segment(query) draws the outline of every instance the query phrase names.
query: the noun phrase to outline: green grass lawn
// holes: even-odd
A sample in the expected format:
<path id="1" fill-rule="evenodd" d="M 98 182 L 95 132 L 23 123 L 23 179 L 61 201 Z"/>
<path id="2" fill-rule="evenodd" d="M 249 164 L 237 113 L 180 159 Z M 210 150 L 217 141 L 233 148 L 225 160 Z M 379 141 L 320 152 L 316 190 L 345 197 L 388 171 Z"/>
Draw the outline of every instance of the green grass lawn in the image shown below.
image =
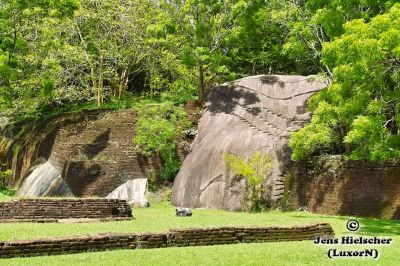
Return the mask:
<path id="1" fill-rule="evenodd" d="M 400 258 L 400 226 L 399 222 L 371 219 L 358 219 L 361 227 L 357 234 L 369 236 L 388 236 L 394 239 L 390 246 L 375 246 L 380 252 L 380 259 L 328 259 L 326 253 L 329 249 L 339 245 L 315 245 L 311 241 L 255 244 L 244 244 L 220 246 L 175 248 L 144 250 L 124 250 L 45 257 L 23 258 L 0 260 L 0 265 L 143 265 L 322 265 L 330 263 L 334 265 L 398 265 Z M 173 228 L 226 226 L 233 225 L 256 226 L 283 226 L 302 225 L 323 222 L 329 222 L 337 235 L 356 235 L 347 231 L 346 224 L 348 217 L 318 215 L 305 212 L 292 212 L 284 213 L 275 211 L 262 213 L 249 213 L 239 212 L 235 213 L 216 210 L 194 210 L 193 217 L 176 217 L 173 207 L 167 203 L 153 205 L 147 209 L 134 209 L 135 220 L 116 222 L 77 224 L 42 224 L 28 223 L 0 224 L 0 240 L 25 239 L 79 235 L 87 235 L 108 232 L 155 232 L 166 231 Z M 353 250 L 362 250 L 370 246 L 356 246 Z"/>

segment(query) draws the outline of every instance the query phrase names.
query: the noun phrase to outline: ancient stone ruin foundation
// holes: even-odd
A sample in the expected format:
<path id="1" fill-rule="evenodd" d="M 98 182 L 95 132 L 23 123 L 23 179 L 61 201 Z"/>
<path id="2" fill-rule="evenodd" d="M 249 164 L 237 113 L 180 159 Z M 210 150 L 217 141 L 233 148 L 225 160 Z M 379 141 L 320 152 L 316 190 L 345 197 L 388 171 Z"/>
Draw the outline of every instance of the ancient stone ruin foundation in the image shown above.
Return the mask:
<path id="1" fill-rule="evenodd" d="M 317 224 L 300 227 L 266 227 L 262 228 L 250 227 L 228 227 L 197 229 L 186 229 L 172 230 L 166 233 L 128 234 L 114 234 L 91 236 L 50 239 L 44 239 L 24 241 L 0 242 L 0 258 L 21 257 L 44 255 L 54 255 L 68 253 L 76 253 L 92 251 L 101 251 L 115 249 L 142 249 L 191 246 L 201 246 L 227 244 L 249 243 L 264 242 L 291 241 L 311 240 L 317 237 L 331 237 L 335 234 L 329 224 Z"/>
<path id="2" fill-rule="evenodd" d="M 63 219 L 98 219 L 115 220 L 132 219 L 132 211 L 131 209 L 125 200 L 105 199 L 21 199 L 8 202 L 0 202 L 0 222 L 56 222 Z"/>

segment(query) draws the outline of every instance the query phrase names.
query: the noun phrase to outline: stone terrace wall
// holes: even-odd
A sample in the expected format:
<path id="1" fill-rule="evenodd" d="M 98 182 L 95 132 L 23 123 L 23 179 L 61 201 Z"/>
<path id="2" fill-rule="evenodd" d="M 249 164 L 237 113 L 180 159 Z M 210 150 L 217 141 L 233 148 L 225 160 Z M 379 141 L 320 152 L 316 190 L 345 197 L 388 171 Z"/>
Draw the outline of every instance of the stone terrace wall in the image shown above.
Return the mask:
<path id="1" fill-rule="evenodd" d="M 326 214 L 341 215 L 352 215 L 359 216 L 376 217 L 388 219 L 400 219 L 400 161 L 375 163 L 360 161 L 347 161 L 342 157 L 336 156 L 311 158 L 310 160 L 297 163 L 293 165 L 287 175 L 287 181 L 288 185 L 287 189 L 288 195 L 287 200 L 291 209 L 295 209 L 306 206 L 309 211 Z"/>
<path id="2" fill-rule="evenodd" d="M 159 155 L 145 156 L 140 153 L 133 141 L 136 135 L 136 127 L 137 115 L 135 111 L 128 109 L 119 111 L 105 110 L 89 110 L 53 116 L 37 121 L 28 121 L 18 125 L 10 124 L 4 128 L 0 128 L 0 165 L 12 169 L 13 179 L 6 182 L 18 189 L 18 195 L 25 197 L 41 197 L 45 196 L 54 197 L 105 197 L 119 186 L 130 180 L 140 178 L 152 178 L 163 166 L 163 161 Z M 190 149 L 191 136 L 177 139 L 178 148 L 177 153 L 179 160 L 183 161 Z M 201 105 L 193 103 L 187 103 L 186 108 L 190 120 L 195 127 L 199 118 L 197 110 Z"/>
<path id="3" fill-rule="evenodd" d="M 15 220 L 44 221 L 54 219 L 89 218 L 98 219 L 105 218 L 132 217 L 131 209 L 125 200 L 103 199 L 23 199 L 13 201 L 0 203 L 0 222 L 10 220 Z"/>
<path id="4" fill-rule="evenodd" d="M 50 117 L 40 122 L 32 122 L 16 127 L 12 127 L 0 133 L 0 159 L 2 163 L 9 163 L 13 173 L 13 185 L 18 188 L 18 193 L 21 193 L 21 188 L 32 173 L 42 164 L 47 162 L 60 172 L 62 182 L 54 182 L 50 180 L 44 183 L 38 182 L 33 185 L 43 187 L 43 193 L 36 194 L 22 193 L 21 196 L 31 197 L 42 196 L 67 196 L 67 194 L 60 193 L 57 184 L 65 184 L 74 197 L 105 197 L 121 184 L 136 178 L 149 178 L 162 167 L 162 162 L 158 155 L 148 158 L 138 153 L 133 141 L 135 135 L 136 113 L 131 110 L 114 111 L 100 110 L 93 110 Z"/>
<path id="5" fill-rule="evenodd" d="M 228 227 L 201 229 L 190 229 L 172 230 L 168 233 L 126 234 L 117 234 L 54 239 L 44 239 L 25 241 L 0 242 L 0 258 L 19 257 L 46 255 L 54 255 L 68 253 L 75 253 L 93 251 L 101 251 L 115 249 L 143 249 L 154 248 L 194 246 L 246 243 L 286 241 L 292 241 L 311 240 L 318 236 L 325 237 L 330 237 L 335 234 L 329 224 L 317 224 L 301 227 L 277 227 L 257 228 L 235 227 Z"/>

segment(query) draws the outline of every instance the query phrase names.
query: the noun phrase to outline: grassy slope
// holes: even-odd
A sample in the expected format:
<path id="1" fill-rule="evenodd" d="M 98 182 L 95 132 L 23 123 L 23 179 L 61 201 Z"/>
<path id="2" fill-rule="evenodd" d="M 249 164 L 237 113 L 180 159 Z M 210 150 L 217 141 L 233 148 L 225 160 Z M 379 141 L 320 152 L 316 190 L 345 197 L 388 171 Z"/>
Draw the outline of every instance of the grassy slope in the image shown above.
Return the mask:
<path id="1" fill-rule="evenodd" d="M 359 234 L 373 236 L 377 235 L 393 237 L 394 243 L 390 246 L 375 246 L 381 253 L 380 259 L 376 261 L 372 259 L 337 259 L 332 261 L 328 259 L 325 252 L 334 245 L 320 246 L 315 245 L 310 241 L 282 243 L 244 244 L 224 246 L 175 248 L 148 250 L 125 250 L 46 257 L 0 260 L 0 265 L 142 265 L 306 265 L 320 265 L 332 262 L 336 265 L 396 265 L 400 257 L 400 226 L 398 222 L 369 219 L 359 219 L 361 226 Z M 0 240 L 21 239 L 29 239 L 41 237 L 93 234 L 103 232 L 124 232 L 165 231 L 171 228 L 186 227 L 200 227 L 228 225 L 266 226 L 275 225 L 283 226 L 300 225 L 321 222 L 329 222 L 333 227 L 337 235 L 348 234 L 345 225 L 348 218 L 295 212 L 289 213 L 272 212 L 255 214 L 249 213 L 233 213 L 215 210 L 195 210 L 193 217 L 187 218 L 175 217 L 173 207 L 168 204 L 159 204 L 147 209 L 134 209 L 136 220 L 130 221 L 89 224 L 1 224 Z M 366 246 L 353 246 L 354 250 L 362 250 L 370 247 Z"/>

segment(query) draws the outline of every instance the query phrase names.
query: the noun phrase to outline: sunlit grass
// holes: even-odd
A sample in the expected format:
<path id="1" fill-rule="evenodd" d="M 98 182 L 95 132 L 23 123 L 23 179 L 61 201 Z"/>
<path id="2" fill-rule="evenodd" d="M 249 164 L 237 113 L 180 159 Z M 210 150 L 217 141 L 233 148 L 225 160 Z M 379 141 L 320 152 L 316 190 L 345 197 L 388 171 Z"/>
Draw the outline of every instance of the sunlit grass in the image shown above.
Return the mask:
<path id="1" fill-rule="evenodd" d="M 221 246 L 176 248 L 144 250 L 124 250 L 45 257 L 23 258 L 0 260 L 0 265 L 145 265 L 324 265 L 328 264 L 337 265 L 395 265 L 400 257 L 400 224 L 394 221 L 360 218 L 360 231 L 351 235 L 382 236 L 388 236 L 394 239 L 390 246 L 375 246 L 380 252 L 380 260 L 366 259 L 339 259 L 331 260 L 327 258 L 326 252 L 333 247 L 349 249 L 338 245 L 315 245 L 310 241 L 256 244 L 245 244 Z M 175 228 L 227 226 L 231 225 L 254 226 L 287 226 L 311 224 L 324 222 L 331 223 L 336 235 L 350 235 L 346 228 L 347 217 L 312 214 L 307 212 L 290 212 L 286 213 L 275 211 L 260 213 L 230 212 L 217 210 L 195 209 L 192 217 L 176 217 L 174 207 L 167 203 L 153 205 L 146 209 L 134 209 L 135 220 L 117 222 L 74 224 L 44 224 L 26 223 L 0 224 L 0 240 L 25 239 L 79 235 L 89 235 L 107 232 L 160 232 Z M 356 245 L 351 247 L 356 250 L 362 250 L 370 247 Z"/>
<path id="2" fill-rule="evenodd" d="M 124 221 L 93 223 L 75 223 L 71 224 L 55 223 L 6 223 L 0 224 L 0 240 L 29 239 L 48 237 L 87 235 L 108 232 L 161 232 L 176 228 L 203 227 L 228 226 L 288 226 L 312 224 L 326 222 L 331 224 L 336 234 L 343 234 L 347 232 L 346 225 L 348 217 L 340 216 L 319 215 L 306 212 L 285 212 L 273 211 L 258 213 L 236 212 L 230 212 L 218 210 L 194 209 L 192 217 L 176 217 L 174 207 L 169 203 L 161 203 L 157 204 L 153 204 L 150 208 L 133 210 L 134 220 Z M 400 234 L 400 223 L 393 221 L 374 219 L 364 219 L 359 219 L 361 225 L 360 234 L 367 235 L 396 235 Z"/>

